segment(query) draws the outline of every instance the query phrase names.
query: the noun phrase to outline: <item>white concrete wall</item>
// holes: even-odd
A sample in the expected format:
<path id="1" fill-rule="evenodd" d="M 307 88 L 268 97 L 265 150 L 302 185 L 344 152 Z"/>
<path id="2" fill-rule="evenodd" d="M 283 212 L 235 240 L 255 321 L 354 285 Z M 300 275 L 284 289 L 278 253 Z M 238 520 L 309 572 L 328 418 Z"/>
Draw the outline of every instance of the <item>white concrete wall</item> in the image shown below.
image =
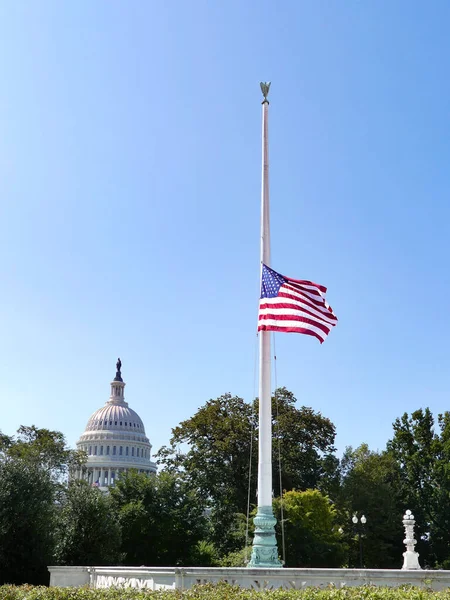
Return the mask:
<path id="1" fill-rule="evenodd" d="M 450 571 L 425 571 L 357 569 L 264 569 L 226 568 L 122 567 L 50 567 L 50 585 L 63 587 L 89 585 L 94 588 L 119 587 L 128 587 L 153 589 L 187 589 L 198 583 L 226 581 L 245 588 L 262 589 L 276 588 L 299 589 L 310 586 L 326 587 L 331 584 L 337 587 L 368 585 L 393 587 L 408 584 L 440 590 L 450 587 Z"/>
<path id="2" fill-rule="evenodd" d="M 89 567 L 77 566 L 68 567 L 64 566 L 52 566 L 48 568 L 50 575 L 50 586 L 69 587 L 78 587 L 90 584 L 90 578 Z"/>

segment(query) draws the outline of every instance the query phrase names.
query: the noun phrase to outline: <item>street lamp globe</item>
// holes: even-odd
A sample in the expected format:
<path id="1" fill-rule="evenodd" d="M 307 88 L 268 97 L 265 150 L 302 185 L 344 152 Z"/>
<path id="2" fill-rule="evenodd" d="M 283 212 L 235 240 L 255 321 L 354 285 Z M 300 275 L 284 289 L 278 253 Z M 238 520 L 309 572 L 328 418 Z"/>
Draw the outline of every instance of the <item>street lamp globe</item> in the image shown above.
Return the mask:
<path id="1" fill-rule="evenodd" d="M 356 515 L 355 514 L 352 518 L 352 522 L 355 524 L 357 524 L 358 523 L 358 519 Z"/>
<path id="2" fill-rule="evenodd" d="M 363 515 L 362 514 L 360 521 L 361 519 L 361 523 L 364 524 L 368 521 L 367 520 L 365 516 Z"/>

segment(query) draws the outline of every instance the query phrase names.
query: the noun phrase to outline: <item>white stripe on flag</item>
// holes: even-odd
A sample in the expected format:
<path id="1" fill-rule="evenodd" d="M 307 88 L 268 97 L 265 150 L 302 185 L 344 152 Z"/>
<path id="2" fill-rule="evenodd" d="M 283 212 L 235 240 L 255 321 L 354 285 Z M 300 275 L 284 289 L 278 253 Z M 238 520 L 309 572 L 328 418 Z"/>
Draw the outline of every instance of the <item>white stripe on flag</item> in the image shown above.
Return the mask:
<path id="1" fill-rule="evenodd" d="M 260 314 L 264 314 L 278 312 L 281 314 L 297 314 L 301 311 L 308 311 L 312 314 L 308 317 L 312 319 L 316 318 L 324 323 L 334 326 L 337 322 L 328 311 L 323 313 L 316 309 L 312 308 L 308 305 L 306 305 L 300 301 L 293 300 L 285 298 L 280 298 L 277 297 L 273 298 L 264 298 L 260 300 L 260 309 Z M 263 305 L 276 305 L 281 303 L 286 304 L 291 306 L 291 308 L 268 308 L 270 307 L 261 308 Z"/>

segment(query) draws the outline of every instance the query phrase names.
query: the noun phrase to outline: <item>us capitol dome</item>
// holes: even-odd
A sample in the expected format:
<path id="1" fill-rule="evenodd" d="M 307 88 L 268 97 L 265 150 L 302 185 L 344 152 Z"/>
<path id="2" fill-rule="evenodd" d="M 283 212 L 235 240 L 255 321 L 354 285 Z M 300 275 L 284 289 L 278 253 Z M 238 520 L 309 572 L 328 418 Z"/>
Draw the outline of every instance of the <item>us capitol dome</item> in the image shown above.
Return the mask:
<path id="1" fill-rule="evenodd" d="M 156 464 L 151 461 L 151 444 L 146 436 L 144 424 L 138 414 L 130 408 L 124 397 L 125 384 L 121 375 L 121 368 L 122 364 L 119 357 L 116 365 L 117 371 L 114 379 L 111 383 L 111 395 L 105 405 L 93 413 L 89 419 L 86 428 L 77 443 L 77 448 L 86 452 L 88 456 L 86 464 L 72 475 L 73 479 L 85 479 L 92 485 L 105 490 L 110 486 L 114 486 L 116 480 L 120 474 L 126 472 L 130 469 L 135 469 L 141 473 L 152 474 L 156 473 Z"/>

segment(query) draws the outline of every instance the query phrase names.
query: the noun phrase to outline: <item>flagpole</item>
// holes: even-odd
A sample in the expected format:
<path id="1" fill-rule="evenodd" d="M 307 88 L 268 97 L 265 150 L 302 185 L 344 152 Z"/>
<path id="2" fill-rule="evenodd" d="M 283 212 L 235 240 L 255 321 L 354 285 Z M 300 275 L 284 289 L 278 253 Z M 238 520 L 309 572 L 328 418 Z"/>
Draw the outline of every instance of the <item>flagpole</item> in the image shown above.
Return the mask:
<path id="1" fill-rule="evenodd" d="M 259 427 L 258 450 L 258 507 L 257 514 L 254 520 L 255 532 L 251 557 L 248 567 L 271 568 L 280 567 L 281 563 L 278 558 L 278 552 L 274 526 L 276 522 L 272 507 L 272 425 L 271 402 L 271 354 L 270 331 L 259 331 Z M 269 199 L 269 168 L 268 145 L 268 110 L 269 104 L 267 97 L 270 87 L 270 82 L 260 84 L 264 98 L 262 104 L 262 176 L 261 199 L 261 239 L 260 243 L 261 273 L 263 264 L 270 266 L 270 222 Z"/>

